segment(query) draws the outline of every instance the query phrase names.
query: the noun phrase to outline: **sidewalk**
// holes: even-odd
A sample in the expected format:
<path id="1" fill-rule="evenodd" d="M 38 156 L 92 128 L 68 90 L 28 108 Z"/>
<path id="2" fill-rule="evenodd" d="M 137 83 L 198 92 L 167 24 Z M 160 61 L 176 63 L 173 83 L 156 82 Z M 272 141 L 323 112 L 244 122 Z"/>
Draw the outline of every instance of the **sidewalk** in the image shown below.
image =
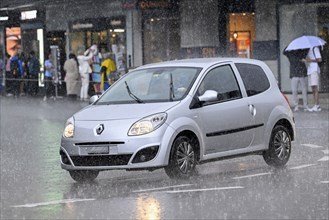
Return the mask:
<path id="1" fill-rule="evenodd" d="M 320 93 L 319 95 L 319 99 L 320 105 L 322 109 L 329 110 L 329 93 Z M 313 96 L 310 92 L 308 95 L 308 106 L 311 107 L 314 105 L 313 102 Z M 284 94 L 286 95 L 288 99 L 290 104 L 292 104 L 293 103 L 292 98 L 292 94 Z M 298 93 L 299 105 L 302 106 L 302 95 Z"/>

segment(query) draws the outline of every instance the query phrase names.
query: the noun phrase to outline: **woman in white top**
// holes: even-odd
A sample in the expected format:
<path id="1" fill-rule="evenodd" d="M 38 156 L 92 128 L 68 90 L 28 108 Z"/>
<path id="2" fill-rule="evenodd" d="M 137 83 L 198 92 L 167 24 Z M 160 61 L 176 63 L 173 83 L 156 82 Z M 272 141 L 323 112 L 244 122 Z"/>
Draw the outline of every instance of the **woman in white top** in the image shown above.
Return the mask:
<path id="1" fill-rule="evenodd" d="M 92 49 L 87 49 L 83 54 L 83 51 L 79 51 L 77 58 L 79 63 L 79 71 L 81 79 L 82 86 L 81 87 L 80 96 L 80 100 L 85 101 L 89 100 L 88 99 L 89 80 L 89 75 L 92 71 L 89 62 L 91 58 L 92 58 L 94 54 Z"/>

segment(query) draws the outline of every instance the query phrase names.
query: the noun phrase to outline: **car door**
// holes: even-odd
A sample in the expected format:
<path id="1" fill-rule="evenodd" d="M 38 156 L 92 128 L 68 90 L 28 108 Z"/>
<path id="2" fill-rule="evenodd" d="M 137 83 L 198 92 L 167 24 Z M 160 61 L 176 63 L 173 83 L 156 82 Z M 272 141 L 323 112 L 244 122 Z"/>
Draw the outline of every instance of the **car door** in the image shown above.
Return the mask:
<path id="1" fill-rule="evenodd" d="M 252 127 L 254 126 L 254 118 L 246 98 L 243 98 L 235 75 L 230 64 L 217 66 L 208 71 L 202 81 L 197 91 L 197 95 L 201 95 L 208 90 L 215 90 L 218 94 L 218 100 L 203 103 L 201 107 L 197 109 L 199 117 L 199 123 L 202 130 L 203 139 L 205 144 L 204 153 L 205 155 L 215 153 L 233 150 L 248 147 L 252 141 L 254 135 Z"/>
<path id="2" fill-rule="evenodd" d="M 253 109 L 254 113 L 254 120 L 255 124 L 253 146 L 263 144 L 263 140 L 265 128 L 267 121 L 272 110 L 277 103 L 275 101 L 275 94 L 272 94 L 270 90 L 270 83 L 264 70 L 261 66 L 255 64 L 247 63 L 235 63 L 235 65 L 243 82 L 248 98 L 248 105 Z"/>

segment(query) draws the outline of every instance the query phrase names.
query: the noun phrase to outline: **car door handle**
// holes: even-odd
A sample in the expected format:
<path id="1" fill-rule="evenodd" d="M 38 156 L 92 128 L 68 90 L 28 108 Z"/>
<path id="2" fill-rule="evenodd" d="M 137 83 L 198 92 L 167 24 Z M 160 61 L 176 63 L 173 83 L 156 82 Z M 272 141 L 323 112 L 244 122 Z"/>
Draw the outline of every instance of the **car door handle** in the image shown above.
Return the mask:
<path id="1" fill-rule="evenodd" d="M 249 110 L 252 116 L 255 116 L 256 114 L 256 109 L 254 105 L 253 104 L 249 104 L 249 106 L 248 104 Z"/>

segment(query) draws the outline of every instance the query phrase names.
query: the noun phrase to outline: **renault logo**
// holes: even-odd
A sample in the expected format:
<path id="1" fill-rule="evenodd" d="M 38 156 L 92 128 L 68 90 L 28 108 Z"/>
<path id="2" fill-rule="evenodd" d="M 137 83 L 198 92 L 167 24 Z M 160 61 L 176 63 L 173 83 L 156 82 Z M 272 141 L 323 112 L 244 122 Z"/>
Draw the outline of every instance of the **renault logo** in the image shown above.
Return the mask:
<path id="1" fill-rule="evenodd" d="M 104 130 L 104 125 L 102 124 L 100 124 L 96 127 L 95 131 L 96 130 L 97 135 L 100 135 Z"/>

